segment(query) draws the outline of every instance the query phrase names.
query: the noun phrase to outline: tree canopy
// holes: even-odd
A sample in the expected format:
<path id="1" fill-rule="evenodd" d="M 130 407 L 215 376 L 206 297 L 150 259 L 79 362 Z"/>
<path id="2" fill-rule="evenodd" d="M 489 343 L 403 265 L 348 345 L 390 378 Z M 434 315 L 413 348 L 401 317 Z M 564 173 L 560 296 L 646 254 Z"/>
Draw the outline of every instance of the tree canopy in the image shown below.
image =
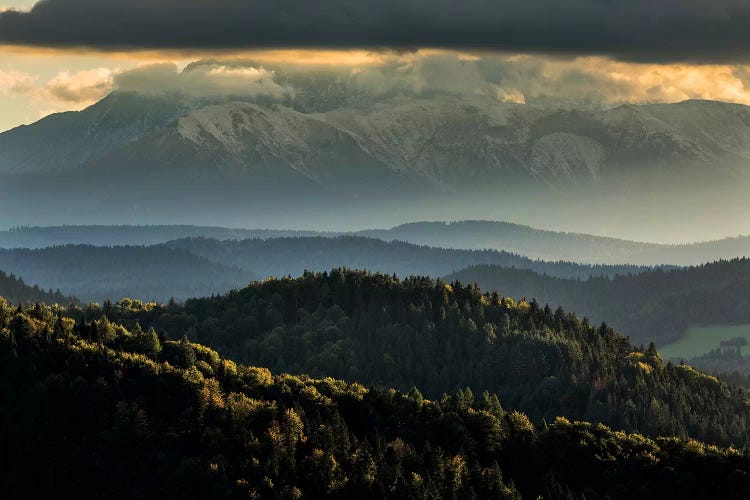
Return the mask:
<path id="1" fill-rule="evenodd" d="M 438 399 L 425 398 L 417 387 L 406 393 L 328 378 L 274 374 L 265 368 L 236 364 L 204 346 L 186 340 L 155 339 L 153 330 L 137 326 L 128 329 L 105 318 L 78 322 L 52 307 L 12 308 L 0 299 L 0 441 L 4 450 L 0 484 L 6 498 L 319 498 L 324 496 L 334 498 L 634 498 L 693 497 L 746 498 L 750 490 L 750 459 L 740 451 L 672 437 L 650 439 L 638 434 L 614 431 L 603 425 L 559 419 L 535 426 L 524 413 L 506 410 L 495 395 L 466 388 Z"/>
<path id="2" fill-rule="evenodd" d="M 268 367 L 275 372 L 288 372 L 393 387 L 406 392 L 416 386 L 428 400 L 469 387 L 475 395 L 486 391 L 500 396 L 506 408 L 525 412 L 534 422 L 553 421 L 557 416 L 602 423 L 620 430 L 641 432 L 649 436 L 669 435 L 697 438 L 711 443 L 746 447 L 750 428 L 749 393 L 743 388 L 731 386 L 686 365 L 677 365 L 661 360 L 655 346 L 637 347 L 605 324 L 592 325 L 572 313 L 482 291 L 475 286 L 417 277 L 402 280 L 393 276 L 341 269 L 320 273 L 306 273 L 298 278 L 269 279 L 221 296 L 189 300 L 183 305 L 145 305 L 131 301 L 68 312 L 78 321 L 106 316 L 131 328 L 137 323 L 145 329 L 152 327 L 169 339 L 188 338 L 216 349 L 220 354 L 248 364 Z"/>

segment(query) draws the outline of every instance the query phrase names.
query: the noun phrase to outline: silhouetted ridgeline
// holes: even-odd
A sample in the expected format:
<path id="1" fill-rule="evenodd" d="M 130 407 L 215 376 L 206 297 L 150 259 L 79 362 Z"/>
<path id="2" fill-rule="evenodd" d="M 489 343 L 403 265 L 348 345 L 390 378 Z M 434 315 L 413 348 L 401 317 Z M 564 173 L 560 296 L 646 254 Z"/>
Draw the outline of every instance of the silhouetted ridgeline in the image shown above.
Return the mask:
<path id="1" fill-rule="evenodd" d="M 386 242 L 376 239 L 354 236 L 308 237 L 263 239 L 251 239 L 239 241 L 220 241 L 212 239 L 198 238 L 178 240 L 167 243 L 168 247 L 182 249 L 216 262 L 237 266 L 263 276 L 299 275 L 304 271 L 322 271 L 341 266 L 390 274 L 395 273 L 402 277 L 414 275 L 442 276 L 474 264 L 490 264 L 527 269 L 562 277 L 586 278 L 592 275 L 611 275 L 640 272 L 648 268 L 626 265 L 591 265 L 566 262 L 550 262 L 535 260 L 508 252 L 492 250 L 463 250 L 427 247 L 398 241 Z"/>
<path id="2" fill-rule="evenodd" d="M 691 265 L 718 260 L 750 255 L 750 237 L 742 236 L 713 241 L 674 245 L 649 243 L 578 233 L 543 230 L 523 225 L 500 221 L 467 220 L 454 222 L 418 222 L 405 224 L 391 228 L 345 232 L 325 232 L 294 230 L 242 229 L 190 225 L 104 226 L 100 225 L 84 226 L 21 227 L 6 231 L 0 231 L 0 248 L 35 248 L 71 244 L 90 244 L 98 246 L 151 245 L 184 238 L 206 238 L 224 240 L 263 239 L 286 237 L 340 236 L 353 235 L 392 241 L 397 240 L 427 246 L 462 250 L 471 249 L 477 250 L 492 249 L 519 254 L 534 259 L 617 265 L 627 263 L 642 265 Z"/>
<path id="3" fill-rule="evenodd" d="M 118 300 L 124 297 L 141 297 L 145 300 L 167 301 L 171 296 L 181 301 L 190 297 L 224 292 L 232 288 L 245 285 L 258 277 L 246 271 L 214 263 L 185 251 L 158 246 L 150 247 L 96 247 L 88 245 L 70 245 L 33 250 L 22 249 L 0 250 L 0 269 L 16 274 L 28 282 L 36 283 L 45 288 L 57 288 L 84 301 Z"/>
<path id="4" fill-rule="evenodd" d="M 0 248 L 39 248 L 72 244 L 104 246 L 152 245 L 183 238 L 198 237 L 214 238 L 222 240 L 231 239 L 266 238 L 289 236 L 313 236 L 321 233 L 313 231 L 275 230 L 255 229 L 240 229 L 205 226 L 179 225 L 147 225 L 143 226 L 123 225 L 108 226 L 102 225 L 73 225 L 69 226 L 33 227 L 18 227 L 5 231 L 0 231 Z"/>
<path id="5" fill-rule="evenodd" d="M 543 230 L 523 225 L 500 221 L 467 220 L 454 222 L 418 222 L 400 225 L 390 229 L 360 231 L 360 235 L 388 240 L 400 240 L 423 245 L 451 248 L 474 249 L 498 249 L 520 254 L 531 258 L 555 261 L 560 260 L 590 263 L 613 264 L 628 263 L 638 265 L 694 265 L 724 259 L 746 256 L 750 256 L 750 236 L 731 237 L 718 240 L 683 244 L 657 244 L 579 233 Z"/>
<path id="6" fill-rule="evenodd" d="M 320 271 L 338 266 L 368 269 L 403 276 L 418 274 L 440 276 L 474 264 L 489 263 L 533 269 L 553 275 L 583 277 L 593 275 L 641 271 L 645 269 L 633 266 L 592 266 L 561 262 L 553 263 L 533 260 L 505 252 L 437 249 L 398 242 L 388 242 L 362 237 L 288 237 L 271 239 L 225 240 L 198 238 L 171 241 L 163 245 L 100 247 L 89 245 L 67 245 L 33 250 L 23 249 L 0 250 L 0 268 L 45 288 L 58 288 L 85 301 L 119 300 L 125 296 L 167 302 L 172 296 L 178 300 L 224 292 L 246 285 L 252 280 L 270 276 L 299 275 L 305 270 Z"/>

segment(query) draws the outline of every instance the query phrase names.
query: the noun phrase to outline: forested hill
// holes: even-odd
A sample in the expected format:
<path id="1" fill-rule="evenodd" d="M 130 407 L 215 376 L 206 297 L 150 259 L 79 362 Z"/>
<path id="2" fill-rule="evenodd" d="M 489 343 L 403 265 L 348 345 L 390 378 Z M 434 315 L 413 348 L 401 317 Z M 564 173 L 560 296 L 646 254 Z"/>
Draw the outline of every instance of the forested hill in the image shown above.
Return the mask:
<path id="1" fill-rule="evenodd" d="M 743 258 L 686 268 L 667 270 L 658 269 L 638 274 L 618 276 L 612 278 L 596 277 L 581 281 L 542 275 L 529 271 L 509 269 L 496 266 L 475 266 L 450 275 L 445 279 L 478 284 L 481 288 L 519 297 L 535 298 L 542 304 L 558 305 L 598 321 L 604 321 L 639 342 L 654 341 L 663 345 L 678 337 L 691 324 L 705 325 L 733 323 L 750 323 L 750 259 Z"/>
<path id="2" fill-rule="evenodd" d="M 690 436 L 719 444 L 749 445 L 750 409 L 748 393 L 690 368 L 663 362 L 653 346 L 640 350 L 605 325 L 594 327 L 573 314 L 499 296 L 482 294 L 479 288 L 421 278 L 399 279 L 390 276 L 356 271 L 336 270 L 324 274 L 308 273 L 296 279 L 273 279 L 218 297 L 189 300 L 183 305 L 146 307 L 125 303 L 85 312 L 87 318 L 106 316 L 132 327 L 138 322 L 178 340 L 186 333 L 191 340 L 205 343 L 238 361 L 267 366 L 273 370 L 324 376 L 396 387 L 405 390 L 416 385 L 430 400 L 468 386 L 476 395 L 485 390 L 499 394 L 507 408 L 526 412 L 534 421 L 552 421 L 558 415 L 608 424 L 618 429 L 637 430 L 651 436 L 660 435 Z"/>
<path id="3" fill-rule="evenodd" d="M 605 426 L 559 419 L 535 427 L 524 414 L 506 410 L 494 394 L 475 395 L 468 388 L 438 400 L 427 399 L 414 387 L 408 394 L 309 376 L 273 375 L 267 369 L 237 364 L 196 343 L 160 339 L 156 332 L 136 327 L 129 331 L 106 320 L 78 323 L 45 306 L 19 312 L 0 299 L 0 445 L 3 449 L 0 485 L 5 498 L 364 498 L 501 498 L 746 498 L 750 491 L 750 459 L 741 452 L 668 437 L 652 440 L 637 434 L 614 432 Z M 383 288 L 378 294 L 395 298 L 401 285 Z M 329 291 L 337 298 L 341 292 L 333 276 Z M 717 394 L 710 390 L 705 396 L 713 402 Z M 661 370 L 653 367 L 648 377 Z"/>
<path id="4" fill-rule="evenodd" d="M 122 298 L 135 296 L 147 300 L 167 301 L 172 297 L 181 300 L 191 297 L 225 292 L 230 289 L 245 285 L 258 277 L 249 272 L 212 262 L 185 251 L 158 246 L 150 247 L 127 246 L 123 247 L 96 247 L 88 245 L 71 245 L 32 250 L 24 249 L 0 250 L 0 268 L 45 288 L 57 288 L 84 301 L 118 300 Z"/>
<path id="5" fill-rule="evenodd" d="M 587 278 L 592 275 L 610 275 L 639 272 L 648 268 L 626 265 L 590 265 L 567 262 L 550 262 L 534 260 L 504 251 L 488 250 L 463 250 L 428 247 L 398 241 L 386 242 L 376 239 L 353 236 L 309 237 L 262 239 L 249 239 L 238 241 L 220 241 L 215 239 L 191 238 L 169 242 L 165 246 L 185 250 L 215 262 L 239 267 L 263 276 L 296 276 L 305 271 L 322 271 L 341 266 L 403 276 L 417 275 L 440 276 L 457 271 L 470 265 L 491 264 L 526 269 L 561 277 Z"/>
<path id="6" fill-rule="evenodd" d="M 26 304 L 38 302 L 53 304 L 69 304 L 74 299 L 65 296 L 58 291 L 54 292 L 51 290 L 47 291 L 40 289 L 37 285 L 31 286 L 26 284 L 23 280 L 18 278 L 13 275 L 8 275 L 0 270 L 0 297 L 4 297 L 8 301 L 16 304 L 21 303 Z"/>
<path id="7" fill-rule="evenodd" d="M 441 276 L 475 264 L 489 263 L 530 269 L 556 276 L 587 277 L 591 275 L 640 272 L 648 268 L 633 266 L 593 266 L 561 262 L 553 263 L 533 260 L 507 252 L 454 250 L 425 247 L 399 242 L 388 242 L 362 237 L 286 237 L 266 239 L 228 240 L 189 238 L 151 246 L 118 246 L 68 245 L 37 249 L 0 249 L 0 268 L 40 287 L 57 289 L 86 301 L 117 300 L 128 297 L 165 302 L 173 298 L 177 300 L 222 293 L 247 285 L 250 281 L 270 276 L 299 275 L 305 270 L 320 271 L 339 266 L 368 269 L 403 276 L 414 274 Z"/>

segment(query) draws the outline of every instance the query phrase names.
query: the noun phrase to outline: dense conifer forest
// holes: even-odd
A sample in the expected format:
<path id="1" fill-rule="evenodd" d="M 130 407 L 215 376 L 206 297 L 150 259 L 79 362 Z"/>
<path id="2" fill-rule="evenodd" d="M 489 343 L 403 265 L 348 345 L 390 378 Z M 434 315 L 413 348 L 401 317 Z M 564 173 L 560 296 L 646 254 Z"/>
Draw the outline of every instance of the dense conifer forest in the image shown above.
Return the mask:
<path id="1" fill-rule="evenodd" d="M 328 378 L 275 374 L 264 368 L 238 364 L 188 339 L 169 340 L 137 325 L 129 330 L 104 318 L 94 321 L 72 320 L 65 310 L 37 305 L 28 309 L 14 308 L 0 299 L 0 443 L 5 451 L 0 459 L 0 484 L 5 498 L 321 498 L 649 498 L 746 498 L 750 491 L 750 458 L 740 451 L 672 437 L 647 438 L 639 434 L 616 432 L 605 426 L 559 418 L 535 426 L 524 413 L 508 410 L 495 394 L 462 389 L 454 395 L 428 399 L 415 387 L 407 393 Z M 305 292 L 316 294 L 327 284 L 332 298 L 345 299 L 343 284 L 354 279 L 378 284 L 370 291 L 391 302 L 414 295 L 416 283 L 389 282 L 387 277 L 337 273 L 324 277 L 307 276 L 298 282 L 273 282 L 262 291 L 280 295 L 281 288 L 307 285 Z M 633 354 L 645 368 L 635 368 L 653 375 L 658 369 L 648 353 Z M 470 294 L 471 288 L 452 293 L 441 284 L 429 283 L 435 294 Z M 158 307 L 130 302 L 126 310 L 147 309 L 154 314 Z M 591 328 L 585 334 L 601 335 Z M 358 301 L 356 291 L 348 300 Z M 610 331 L 601 338 L 616 337 Z"/>
<path id="2" fill-rule="evenodd" d="M 46 291 L 41 289 L 36 285 L 32 286 L 28 285 L 21 279 L 13 275 L 8 275 L 0 270 L 0 296 L 13 303 L 22 303 L 26 304 L 38 302 L 53 304 L 65 304 L 70 303 L 73 299 L 65 296 L 58 290 L 54 292 L 51 290 Z"/>
<path id="3" fill-rule="evenodd" d="M 747 447 L 750 427 L 750 393 L 686 366 L 663 362 L 654 346 L 637 347 L 606 325 L 592 325 L 569 312 L 494 294 L 484 294 L 476 287 L 416 277 L 403 280 L 391 276 L 339 269 L 326 273 L 306 273 L 299 278 L 270 279 L 229 294 L 163 306 L 130 301 L 68 312 L 79 321 L 106 317 L 132 328 L 153 328 L 167 338 L 178 339 L 185 335 L 192 341 L 203 343 L 240 362 L 269 367 L 275 372 L 328 376 L 369 384 L 377 384 L 406 391 L 416 385 L 431 400 L 467 387 L 476 395 L 485 390 L 499 394 L 506 408 L 525 412 L 534 422 L 551 421 L 558 416 L 603 423 L 620 430 L 641 432 L 649 436 L 668 435 L 697 438 L 711 443 Z"/>
<path id="4" fill-rule="evenodd" d="M 750 355 L 744 354 L 741 349 L 725 348 L 719 348 L 689 360 L 690 364 L 705 371 L 713 373 L 721 374 L 722 378 L 744 386 L 750 387 Z"/>
<path id="5" fill-rule="evenodd" d="M 485 290 L 497 290 L 502 293 L 519 297 L 536 298 L 538 302 L 561 306 L 598 321 L 605 321 L 637 342 L 665 344 L 680 337 L 689 325 L 739 324 L 750 323 L 750 258 L 738 258 L 685 268 L 649 270 L 641 273 L 620 275 L 610 278 L 604 276 L 592 277 L 584 280 L 562 279 L 529 271 L 492 266 L 477 266 L 449 275 L 445 279 L 477 284 Z"/>

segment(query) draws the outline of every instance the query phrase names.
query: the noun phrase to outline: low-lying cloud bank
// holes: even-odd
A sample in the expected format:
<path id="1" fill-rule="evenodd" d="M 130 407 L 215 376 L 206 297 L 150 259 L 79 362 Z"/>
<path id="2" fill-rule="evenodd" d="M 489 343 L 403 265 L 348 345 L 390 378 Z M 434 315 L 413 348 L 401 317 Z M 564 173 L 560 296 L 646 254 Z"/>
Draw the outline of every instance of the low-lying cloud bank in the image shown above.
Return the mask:
<path id="1" fill-rule="evenodd" d="M 146 64 L 130 69 L 101 67 L 77 72 L 63 71 L 46 81 L 20 71 L 0 71 L 0 95 L 24 95 L 36 101 L 43 110 L 52 111 L 80 109 L 102 98 L 111 91 L 118 90 L 152 95 L 175 94 L 189 98 L 220 97 L 259 99 L 264 101 L 291 103 L 296 99 L 307 100 L 316 95 L 325 103 L 336 97 L 339 104 L 385 99 L 397 96 L 417 97 L 444 94 L 563 108 L 596 109 L 627 103 L 675 102 L 693 98 L 729 101 L 750 104 L 750 66 L 708 65 L 670 65 L 627 63 L 596 56 L 561 60 L 547 56 L 486 54 L 475 56 L 454 52 L 417 52 L 402 54 L 380 55 L 375 63 L 348 65 L 344 64 L 311 70 L 306 65 L 231 59 L 199 60 L 182 69 L 172 62 Z"/>
<path id="2" fill-rule="evenodd" d="M 230 66 L 218 63 L 208 63 L 194 66 L 187 71 L 180 72 L 175 64 L 168 63 L 146 65 L 117 75 L 113 82 L 113 89 L 150 94 L 180 94 L 188 97 L 223 96 L 263 97 L 279 100 L 292 96 L 294 92 L 292 88 L 286 87 L 274 81 L 274 73 L 262 67 L 244 66 Z"/>
<path id="3" fill-rule="evenodd" d="M 154 48 L 203 49 L 282 47 L 345 47 L 410 49 L 416 47 L 467 49 L 497 49 L 514 52 L 612 56 L 622 60 L 656 62 L 737 62 L 750 60 L 750 0 L 643 0 L 613 1 L 591 0 L 272 0 L 42 0 L 28 12 L 8 11 L 0 13 L 0 43 L 39 46 L 83 46 L 109 50 Z"/>
<path id="4" fill-rule="evenodd" d="M 62 71 L 46 81 L 40 81 L 38 77 L 18 70 L 0 71 L 0 95 L 21 96 L 28 98 L 40 111 L 42 116 L 53 112 L 79 110 L 98 101 L 111 92 L 117 90 L 152 95 L 174 94 L 189 98 L 214 97 L 261 98 L 272 101 L 282 101 L 293 97 L 295 90 L 274 81 L 274 73 L 261 67 L 234 66 L 212 63 L 197 64 L 188 71 L 180 71 L 176 64 L 170 63 L 146 64 L 129 70 L 103 67 L 80 71 Z"/>

